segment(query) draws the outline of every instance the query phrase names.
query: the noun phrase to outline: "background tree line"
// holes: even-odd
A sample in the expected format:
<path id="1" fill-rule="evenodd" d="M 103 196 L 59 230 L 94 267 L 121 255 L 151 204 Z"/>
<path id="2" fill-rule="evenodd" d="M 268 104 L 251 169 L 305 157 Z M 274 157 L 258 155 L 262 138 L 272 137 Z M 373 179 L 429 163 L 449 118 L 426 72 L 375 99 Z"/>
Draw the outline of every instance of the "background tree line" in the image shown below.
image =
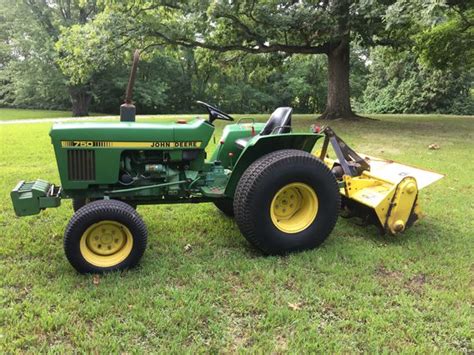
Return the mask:
<path id="1" fill-rule="evenodd" d="M 366 113 L 431 113 L 474 114 L 473 82 L 474 14 L 472 1 L 405 0 L 264 1 L 221 2 L 217 1 L 109 1 L 87 0 L 0 0 L 0 6 L 3 10 L 0 16 L 0 105 L 10 107 L 60 109 L 72 108 L 74 115 L 86 115 L 90 111 L 105 113 L 117 113 L 124 94 L 133 48 L 141 48 L 142 55 L 134 96 L 139 113 L 188 113 L 198 111 L 194 103 L 198 99 L 219 105 L 224 110 L 236 113 L 258 113 L 271 111 L 278 106 L 292 106 L 299 113 L 326 113 L 326 118 L 351 117 L 354 111 Z"/>

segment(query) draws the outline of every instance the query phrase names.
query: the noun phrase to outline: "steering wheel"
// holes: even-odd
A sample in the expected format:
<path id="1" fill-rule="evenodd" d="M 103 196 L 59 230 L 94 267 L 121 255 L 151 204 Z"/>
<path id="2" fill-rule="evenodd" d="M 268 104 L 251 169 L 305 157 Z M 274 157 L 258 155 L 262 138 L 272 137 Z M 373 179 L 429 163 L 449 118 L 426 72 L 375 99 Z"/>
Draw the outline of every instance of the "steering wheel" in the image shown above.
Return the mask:
<path id="1" fill-rule="evenodd" d="M 212 123 L 215 119 L 220 119 L 228 121 L 234 121 L 234 119 L 228 114 L 211 105 L 201 101 L 195 101 L 199 104 L 203 105 L 207 110 L 209 114 L 209 122 Z"/>

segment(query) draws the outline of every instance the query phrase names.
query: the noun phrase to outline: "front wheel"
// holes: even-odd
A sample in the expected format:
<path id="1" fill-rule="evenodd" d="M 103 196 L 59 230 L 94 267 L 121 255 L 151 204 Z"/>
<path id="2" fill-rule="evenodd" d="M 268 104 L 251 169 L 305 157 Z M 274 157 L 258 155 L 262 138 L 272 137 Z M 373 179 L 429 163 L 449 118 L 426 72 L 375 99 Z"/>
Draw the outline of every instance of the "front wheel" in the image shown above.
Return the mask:
<path id="1" fill-rule="evenodd" d="M 145 251 L 147 240 L 147 230 L 143 221 L 134 209 L 126 203 L 115 200 L 99 200 L 87 204 L 78 210 L 71 219 L 66 229 L 64 239 L 64 246 L 66 257 L 74 268 L 81 273 L 101 273 L 106 271 L 121 270 L 133 267 L 137 264 Z"/>
<path id="2" fill-rule="evenodd" d="M 78 197 L 72 199 L 72 205 L 74 212 L 76 212 L 81 208 L 87 204 L 91 202 L 92 201 L 88 198 Z"/>
<path id="3" fill-rule="evenodd" d="M 234 208 L 236 221 L 243 235 L 248 241 L 266 254 L 284 254 L 290 252 L 311 249 L 320 245 L 328 236 L 334 227 L 338 217 L 340 202 L 340 196 L 337 181 L 331 172 L 323 162 L 314 156 L 306 152 L 298 150 L 280 150 L 266 155 L 252 163 L 242 176 L 238 184 L 234 197 Z"/>
<path id="4" fill-rule="evenodd" d="M 95 200 L 92 199 L 83 197 L 77 197 L 72 199 L 72 203 L 73 211 L 76 212 L 81 208 L 87 204 Z M 132 207 L 133 209 L 137 209 L 137 204 L 132 202 L 124 201 L 126 203 Z"/>

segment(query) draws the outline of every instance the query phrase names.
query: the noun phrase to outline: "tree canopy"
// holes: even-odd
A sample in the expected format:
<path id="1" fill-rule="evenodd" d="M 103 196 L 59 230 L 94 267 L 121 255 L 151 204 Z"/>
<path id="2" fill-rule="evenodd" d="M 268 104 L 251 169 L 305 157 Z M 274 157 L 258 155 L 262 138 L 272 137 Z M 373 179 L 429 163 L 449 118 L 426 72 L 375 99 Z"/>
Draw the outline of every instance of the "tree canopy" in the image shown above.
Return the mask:
<path id="1" fill-rule="evenodd" d="M 300 112 L 321 112 L 323 118 L 354 118 L 353 108 L 363 112 L 449 112 L 472 113 L 473 35 L 473 1 L 447 0 L 334 0 L 312 1 L 251 0 L 233 1 L 189 0 L 176 2 L 162 0 L 104 1 L 86 0 L 22 0 L 11 4 L 6 0 L 0 0 L 5 9 L 1 26 L 0 79 L 3 84 L 0 93 L 0 104 L 20 107 L 64 108 L 71 103 L 76 114 L 87 114 L 89 108 L 103 112 L 115 112 L 120 104 L 128 74 L 128 66 L 134 49 L 139 48 L 142 54 L 135 94 L 139 112 L 193 112 L 195 99 L 209 100 L 232 112 L 256 112 L 269 111 L 278 105 L 290 105 Z"/>

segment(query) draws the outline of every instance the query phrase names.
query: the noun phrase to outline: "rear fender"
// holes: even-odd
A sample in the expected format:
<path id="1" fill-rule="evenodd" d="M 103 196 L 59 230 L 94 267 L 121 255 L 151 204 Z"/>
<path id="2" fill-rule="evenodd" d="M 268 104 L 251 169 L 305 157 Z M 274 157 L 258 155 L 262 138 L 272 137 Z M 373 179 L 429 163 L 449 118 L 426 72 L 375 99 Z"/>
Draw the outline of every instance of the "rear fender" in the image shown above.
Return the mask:
<path id="1" fill-rule="evenodd" d="M 225 190 L 225 195 L 228 197 L 233 198 L 238 182 L 244 172 L 254 161 L 267 154 L 278 150 L 287 149 L 293 149 L 302 150 L 310 153 L 318 139 L 325 136 L 320 134 L 305 133 L 285 134 L 262 136 L 258 136 L 254 139 L 250 141 L 239 157 L 235 164 Z"/>
<path id="2" fill-rule="evenodd" d="M 245 121 L 244 123 L 230 124 L 225 126 L 222 136 L 210 160 L 211 162 L 220 161 L 224 168 L 232 170 L 234 165 L 238 159 L 242 152 L 242 149 L 238 147 L 235 143 L 236 140 L 242 138 L 251 137 L 260 132 L 263 128 L 265 124 L 263 123 L 249 123 Z"/>

